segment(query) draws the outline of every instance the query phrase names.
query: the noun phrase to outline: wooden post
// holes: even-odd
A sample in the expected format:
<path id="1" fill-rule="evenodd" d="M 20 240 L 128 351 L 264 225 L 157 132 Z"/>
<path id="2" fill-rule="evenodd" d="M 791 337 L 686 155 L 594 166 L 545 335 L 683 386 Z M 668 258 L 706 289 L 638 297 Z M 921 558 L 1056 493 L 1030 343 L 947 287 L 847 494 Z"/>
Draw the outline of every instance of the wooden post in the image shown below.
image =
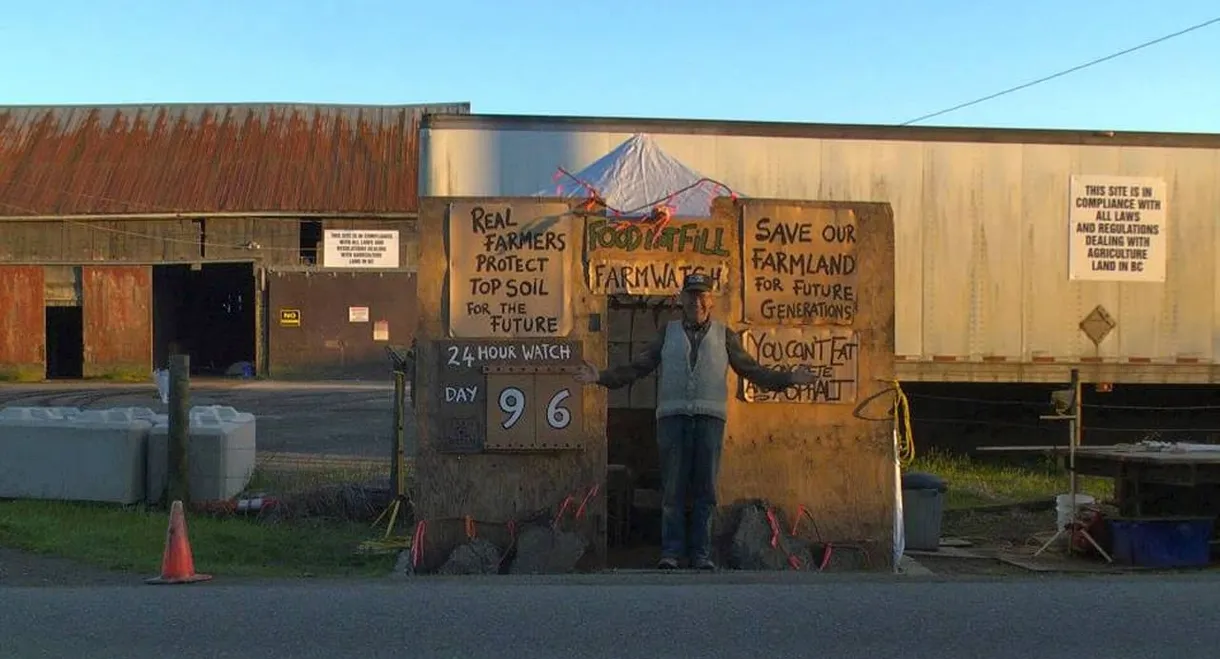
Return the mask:
<path id="1" fill-rule="evenodd" d="M 1069 452 L 1070 488 L 1073 506 L 1075 506 L 1078 483 L 1076 468 L 1076 451 L 1080 445 L 1083 434 L 1082 415 L 1082 398 L 1083 390 L 1078 369 L 1071 369 L 1072 405 L 1070 428 L 1071 434 L 1069 438 L 1070 443 Z"/>
<path id="2" fill-rule="evenodd" d="M 405 393 L 406 375 L 401 368 L 394 368 L 394 380 L 395 386 L 393 419 L 394 425 L 394 440 L 392 460 L 391 480 L 394 497 L 398 499 L 404 497 L 406 492 L 405 481 L 405 438 L 404 434 L 405 410 Z"/>
<path id="3" fill-rule="evenodd" d="M 189 355 L 176 354 L 171 357 L 169 373 L 168 422 L 168 502 L 178 500 L 189 506 L 190 501 L 188 453 L 190 395 Z"/>

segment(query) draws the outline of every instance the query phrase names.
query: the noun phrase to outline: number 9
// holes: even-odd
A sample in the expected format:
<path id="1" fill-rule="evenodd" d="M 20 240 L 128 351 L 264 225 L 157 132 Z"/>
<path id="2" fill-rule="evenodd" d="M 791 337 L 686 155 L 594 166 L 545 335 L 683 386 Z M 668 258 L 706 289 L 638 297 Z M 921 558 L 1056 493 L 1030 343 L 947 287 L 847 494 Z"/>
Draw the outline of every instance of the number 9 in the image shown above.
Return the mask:
<path id="1" fill-rule="evenodd" d="M 525 395 L 521 390 L 515 387 L 508 387 L 502 390 L 498 398 L 498 404 L 501 411 L 508 415 L 501 423 L 501 427 L 506 430 L 514 426 L 520 419 L 525 409 Z"/>

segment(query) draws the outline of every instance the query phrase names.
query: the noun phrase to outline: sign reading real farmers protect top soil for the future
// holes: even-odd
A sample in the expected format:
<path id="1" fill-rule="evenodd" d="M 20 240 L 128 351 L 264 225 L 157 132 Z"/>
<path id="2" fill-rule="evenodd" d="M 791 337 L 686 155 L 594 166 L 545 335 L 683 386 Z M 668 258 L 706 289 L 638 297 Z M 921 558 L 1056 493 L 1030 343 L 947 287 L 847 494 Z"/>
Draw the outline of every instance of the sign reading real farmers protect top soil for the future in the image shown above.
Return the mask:
<path id="1" fill-rule="evenodd" d="M 399 267 L 399 251 L 398 230 L 326 230 L 324 234 L 322 267 L 327 268 L 373 268 L 394 269 Z"/>
<path id="2" fill-rule="evenodd" d="M 1070 198 L 1069 225 L 1070 229 L 1069 266 L 1070 279 L 1078 281 L 1165 282 L 1166 274 L 1168 232 L 1166 226 L 1167 213 L 1166 186 L 1163 179 L 1153 178 L 1110 176 L 1072 176 L 1070 184 Z"/>
<path id="3" fill-rule="evenodd" d="M 858 266 L 856 254 L 857 230 L 855 214 L 851 210 L 816 208 L 747 203 L 743 212 L 742 253 L 743 322 L 765 325 L 851 325 L 856 317 Z"/>
<path id="4" fill-rule="evenodd" d="M 505 203 L 487 202 L 450 205 L 448 225 L 449 327 L 451 336 L 463 338 L 534 338 L 566 336 L 571 330 L 571 311 L 568 279 L 574 254 L 580 247 L 573 239 L 573 221 L 567 205 L 556 203 Z"/>

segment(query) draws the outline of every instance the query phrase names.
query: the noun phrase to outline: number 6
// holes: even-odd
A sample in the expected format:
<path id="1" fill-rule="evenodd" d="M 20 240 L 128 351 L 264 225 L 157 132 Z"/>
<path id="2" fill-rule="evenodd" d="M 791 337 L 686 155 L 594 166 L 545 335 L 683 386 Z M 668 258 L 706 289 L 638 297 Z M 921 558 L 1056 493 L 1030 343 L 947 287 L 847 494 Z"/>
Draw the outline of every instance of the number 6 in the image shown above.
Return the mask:
<path id="1" fill-rule="evenodd" d="M 546 408 L 546 416 L 547 424 L 552 428 L 558 430 L 566 428 L 571 422 L 572 414 L 567 408 L 562 406 L 563 401 L 571 396 L 569 389 L 565 388 L 556 392 L 551 398 Z"/>

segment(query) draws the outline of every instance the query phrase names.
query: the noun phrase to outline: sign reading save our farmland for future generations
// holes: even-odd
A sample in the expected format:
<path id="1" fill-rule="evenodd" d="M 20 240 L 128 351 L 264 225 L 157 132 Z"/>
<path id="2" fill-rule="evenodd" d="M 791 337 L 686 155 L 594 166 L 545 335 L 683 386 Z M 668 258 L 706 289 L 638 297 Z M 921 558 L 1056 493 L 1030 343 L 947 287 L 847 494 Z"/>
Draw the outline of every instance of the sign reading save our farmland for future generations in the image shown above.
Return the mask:
<path id="1" fill-rule="evenodd" d="M 1069 279 L 1075 281 L 1165 282 L 1166 275 L 1168 231 L 1166 226 L 1167 216 L 1167 189 L 1163 179 L 1153 178 L 1110 176 L 1072 176 L 1070 182 L 1069 213 Z"/>
<path id="2" fill-rule="evenodd" d="M 628 294 L 633 295 L 674 295 L 687 274 L 706 274 L 713 280 L 713 290 L 720 291 L 727 281 L 730 253 L 731 234 L 724 225 L 711 220 L 673 221 L 662 227 L 652 226 L 637 222 L 616 222 L 604 219 L 590 220 L 586 226 L 587 277 L 590 289 L 596 295 Z"/>
<path id="3" fill-rule="evenodd" d="M 537 338 L 566 336 L 572 329 L 569 278 L 575 252 L 581 247 L 574 241 L 573 220 L 565 203 L 499 203 L 488 202 L 450 204 L 448 230 L 449 334 L 456 338 Z"/>
<path id="4" fill-rule="evenodd" d="M 857 293 L 858 266 L 856 248 L 858 232 L 855 213 L 848 209 L 808 208 L 797 206 L 747 202 L 743 211 L 742 234 L 742 252 L 743 322 L 765 325 L 850 325 L 854 322 L 858 306 Z"/>

